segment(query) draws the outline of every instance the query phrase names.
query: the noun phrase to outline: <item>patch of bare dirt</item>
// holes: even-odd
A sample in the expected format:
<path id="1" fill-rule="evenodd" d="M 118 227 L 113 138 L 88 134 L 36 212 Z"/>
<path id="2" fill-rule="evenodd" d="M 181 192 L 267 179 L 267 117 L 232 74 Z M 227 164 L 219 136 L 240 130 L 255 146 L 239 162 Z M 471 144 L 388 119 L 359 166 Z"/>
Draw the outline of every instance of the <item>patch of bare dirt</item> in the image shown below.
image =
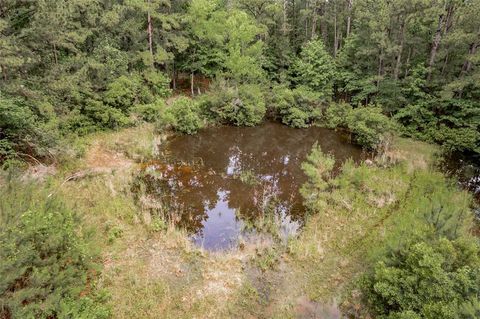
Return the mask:
<path id="1" fill-rule="evenodd" d="M 297 318 L 306 319 L 341 319 L 341 313 L 337 305 L 334 303 L 330 305 L 323 305 L 317 302 L 312 301 L 304 296 L 297 299 L 297 303 L 295 307 L 295 313 L 297 314 Z"/>
<path id="2" fill-rule="evenodd" d="M 45 181 L 45 179 L 56 174 L 57 170 L 57 168 L 53 165 L 47 165 L 40 164 L 32 166 L 31 166 L 23 173 L 22 178 L 23 181 L 36 181 L 41 182 Z"/>
<path id="3" fill-rule="evenodd" d="M 88 168 L 105 169 L 115 170 L 120 169 L 128 169 L 134 164 L 132 160 L 126 158 L 124 154 L 118 152 L 114 152 L 104 148 L 99 142 L 95 142 L 92 146 L 88 151 L 85 157 L 85 162 Z"/>

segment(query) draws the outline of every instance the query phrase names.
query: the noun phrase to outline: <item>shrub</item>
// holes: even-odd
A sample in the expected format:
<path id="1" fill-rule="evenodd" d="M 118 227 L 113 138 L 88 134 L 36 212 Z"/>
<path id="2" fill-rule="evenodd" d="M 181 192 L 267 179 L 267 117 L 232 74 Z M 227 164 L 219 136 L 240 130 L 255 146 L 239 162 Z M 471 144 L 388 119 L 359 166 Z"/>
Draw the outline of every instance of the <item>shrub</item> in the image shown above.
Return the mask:
<path id="1" fill-rule="evenodd" d="M 386 116 L 382 114 L 382 110 L 378 107 L 367 106 L 365 107 L 361 107 L 354 109 L 348 114 L 347 121 L 349 129 L 353 134 L 357 143 L 369 149 L 375 149 L 388 139 L 393 127 L 391 120 Z"/>
<path id="2" fill-rule="evenodd" d="M 308 178 L 308 181 L 301 187 L 300 192 L 305 201 L 306 206 L 317 211 L 318 211 L 327 207 L 325 192 L 330 186 L 329 182 L 331 177 L 332 171 L 336 160 L 330 155 L 323 153 L 320 147 L 316 142 L 312 148 L 311 152 L 301 166 L 302 170 Z"/>
<path id="3" fill-rule="evenodd" d="M 263 119 L 266 112 L 265 101 L 262 89 L 258 85 L 245 84 L 238 87 L 238 89 L 224 86 L 211 89 L 210 93 L 200 98 L 199 106 L 201 111 L 207 118 L 225 122 L 239 126 L 253 126 L 259 124 Z"/>
<path id="4" fill-rule="evenodd" d="M 343 102 L 339 103 L 333 103 L 328 106 L 325 110 L 323 119 L 326 127 L 330 128 L 334 128 L 341 127 L 346 128 L 348 125 L 347 121 L 347 117 L 349 116 L 352 111 L 352 107 L 350 104 Z"/>
<path id="5" fill-rule="evenodd" d="M 17 158 L 24 158 L 24 156 L 42 157 L 48 155 L 48 148 L 54 146 L 58 137 L 56 123 L 54 118 L 44 120 L 33 111 L 34 107 L 28 104 L 22 99 L 17 98 L 13 99 L 0 95 L 0 163 Z"/>
<path id="6" fill-rule="evenodd" d="M 223 108 L 232 101 L 236 96 L 236 92 L 233 88 L 225 86 L 216 82 L 214 82 L 210 88 L 210 90 L 207 94 L 201 95 L 198 99 L 198 101 L 200 112 L 205 118 L 216 122 L 223 120 Z"/>
<path id="7" fill-rule="evenodd" d="M 108 318 L 109 310 L 102 304 L 105 296 L 98 296 L 89 292 L 99 267 L 88 241 L 79 230 L 79 222 L 75 214 L 55 199 L 50 199 L 43 203 L 32 202 L 30 198 L 32 190 L 21 190 L 21 185 L 11 185 L 0 189 L 5 196 L 0 204 L 0 318 Z"/>
<path id="8" fill-rule="evenodd" d="M 121 110 L 126 113 L 128 109 L 139 102 L 139 94 L 141 87 L 141 80 L 139 76 L 134 74 L 128 76 L 124 75 L 120 76 L 112 82 L 108 84 L 107 89 L 104 95 L 104 100 L 108 105 Z"/>
<path id="9" fill-rule="evenodd" d="M 65 118 L 60 123 L 60 130 L 64 133 L 74 132 L 81 136 L 104 129 L 114 129 L 124 127 L 130 125 L 131 123 L 130 119 L 120 110 L 107 105 L 100 101 L 89 99 L 87 99 L 82 109 L 75 109 Z"/>
<path id="10" fill-rule="evenodd" d="M 396 121 L 403 125 L 403 133 L 406 135 L 437 143 L 443 146 L 446 151 L 451 152 L 455 151 L 480 153 L 480 133 L 478 123 L 480 123 L 480 109 L 477 102 L 458 99 L 443 99 L 432 97 L 425 97 L 417 103 L 408 105 L 400 110 L 395 116 Z"/>
<path id="11" fill-rule="evenodd" d="M 436 130 L 432 132 L 433 137 L 434 141 L 442 145 L 444 149 L 448 152 L 460 151 L 461 152 L 468 151 L 472 151 L 480 154 L 480 133 L 479 131 L 469 127 L 454 128 L 450 128 L 443 124 L 441 124 Z"/>
<path id="12" fill-rule="evenodd" d="M 157 122 L 157 126 L 160 128 L 171 128 L 177 131 L 187 134 L 193 134 L 197 132 L 202 126 L 202 121 L 199 115 L 199 111 L 198 106 L 195 102 L 190 99 L 186 97 L 179 97 L 163 112 Z"/>
<path id="13" fill-rule="evenodd" d="M 149 89 L 152 95 L 156 98 L 160 97 L 163 98 L 169 97 L 171 95 L 170 82 L 170 78 L 164 73 L 150 69 L 144 72 L 143 75 L 144 81 L 146 85 Z"/>
<path id="14" fill-rule="evenodd" d="M 239 126 L 253 126 L 259 124 L 264 118 L 266 110 L 264 97 L 261 88 L 256 85 L 245 84 L 239 87 L 237 95 L 230 102 L 225 105 L 221 111 L 221 117 L 230 123 Z"/>
<path id="15" fill-rule="evenodd" d="M 170 80 L 162 73 L 151 71 L 147 71 L 142 74 L 135 73 L 128 75 L 122 75 L 107 85 L 107 89 L 104 95 L 104 102 L 112 107 L 120 110 L 125 113 L 132 107 L 138 104 L 147 104 L 152 103 L 159 97 L 163 98 L 169 96 L 171 91 L 169 87 Z"/>
<path id="16" fill-rule="evenodd" d="M 472 240 L 456 240 L 440 239 L 430 244 L 425 242 L 416 243 L 402 250 L 390 252 L 385 260 L 377 262 L 373 273 L 364 279 L 363 290 L 368 304 L 373 312 L 380 318 L 452 318 L 478 318 L 480 314 L 480 303 L 478 297 L 480 290 L 480 251 L 478 245 Z"/>
<path id="17" fill-rule="evenodd" d="M 269 101 L 270 105 L 281 119 L 282 123 L 294 127 L 300 128 L 307 127 L 308 125 L 321 117 L 321 110 L 319 107 L 319 95 L 312 91 L 306 87 L 302 86 L 292 90 L 283 86 L 277 86 L 272 91 L 272 96 Z"/>
<path id="18" fill-rule="evenodd" d="M 160 99 L 159 99 L 153 103 L 149 104 L 145 104 L 139 105 L 135 107 L 132 109 L 132 113 L 136 114 L 141 120 L 148 122 L 155 122 L 159 120 L 162 112 L 165 111 L 166 107 L 164 100 Z"/>

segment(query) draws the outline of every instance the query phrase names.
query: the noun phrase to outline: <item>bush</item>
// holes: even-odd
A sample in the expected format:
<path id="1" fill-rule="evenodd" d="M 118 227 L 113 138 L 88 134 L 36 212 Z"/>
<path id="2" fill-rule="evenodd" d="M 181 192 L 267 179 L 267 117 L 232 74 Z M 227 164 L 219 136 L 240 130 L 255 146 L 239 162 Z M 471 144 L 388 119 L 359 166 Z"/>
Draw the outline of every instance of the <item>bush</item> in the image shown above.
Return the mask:
<path id="1" fill-rule="evenodd" d="M 64 133 L 74 132 L 81 136 L 82 136 L 104 129 L 114 129 L 124 127 L 130 125 L 131 123 L 130 119 L 120 110 L 107 105 L 100 101 L 88 99 L 82 109 L 74 109 L 60 124 L 60 130 Z"/>
<path id="2" fill-rule="evenodd" d="M 392 121 L 386 116 L 382 114 L 382 110 L 378 107 L 367 106 L 365 107 L 360 107 L 352 110 L 347 117 L 348 128 L 353 134 L 357 143 L 369 149 L 375 149 L 388 139 L 393 127 Z"/>
<path id="3" fill-rule="evenodd" d="M 441 145 L 448 152 L 461 151 L 459 152 L 472 151 L 480 154 L 480 133 L 479 131 L 469 127 L 454 128 L 450 128 L 443 124 L 441 124 L 438 129 L 432 132 L 433 140 Z"/>
<path id="4" fill-rule="evenodd" d="M 200 108 L 202 113 L 207 117 L 219 121 L 223 121 L 238 126 L 253 126 L 259 124 L 264 118 L 266 111 L 264 95 L 260 86 L 249 84 L 240 85 L 237 89 L 230 87 L 224 87 L 212 88 L 210 93 L 200 98 Z"/>
<path id="5" fill-rule="evenodd" d="M 130 107 L 134 106 L 135 104 L 139 103 L 139 97 L 141 86 L 142 86 L 140 76 L 133 74 L 128 76 L 124 75 L 120 76 L 112 82 L 108 84 L 107 89 L 104 95 L 104 99 L 105 103 L 126 113 Z"/>
<path id="6" fill-rule="evenodd" d="M 320 146 L 316 142 L 312 148 L 311 152 L 301 166 L 302 170 L 308 178 L 308 181 L 302 185 L 300 192 L 304 200 L 307 207 L 313 210 L 320 211 L 327 207 L 326 196 L 324 196 L 330 185 L 330 181 L 335 163 L 335 159 L 330 155 L 323 153 Z"/>
<path id="7" fill-rule="evenodd" d="M 177 131 L 187 134 L 193 134 L 197 132 L 202 126 L 202 121 L 199 115 L 199 109 L 197 104 L 189 98 L 185 97 L 179 97 L 169 106 L 165 110 L 161 115 L 157 122 L 157 126 L 162 129 L 163 128 L 171 128 Z"/>
<path id="8" fill-rule="evenodd" d="M 32 202 L 30 198 L 32 189 L 22 190 L 20 185 L 11 185 L 0 189 L 5 196 L 0 204 L 0 318 L 108 318 L 109 310 L 102 304 L 106 296 L 98 296 L 89 292 L 93 284 L 99 266 L 96 262 L 87 238 L 83 236 L 79 230 L 79 222 L 74 213 L 64 207 L 62 203 L 52 199 L 42 203 Z"/>
<path id="9" fill-rule="evenodd" d="M 0 163 L 17 158 L 24 158 L 30 156 L 41 158 L 48 155 L 48 148 L 54 146 L 58 137 L 58 133 L 55 120 L 54 118 L 44 120 L 37 114 L 33 111 L 34 107 L 22 99 L 17 98 L 13 99 L 0 95 Z"/>
<path id="10" fill-rule="evenodd" d="M 218 122 L 223 120 L 223 111 L 224 107 L 232 101 L 237 95 L 235 89 L 231 87 L 226 87 L 225 85 L 215 82 L 211 86 L 209 92 L 200 96 L 197 100 L 198 102 L 201 115 L 207 119 L 212 120 L 210 121 Z"/>
<path id="11" fill-rule="evenodd" d="M 153 71 L 149 71 L 142 74 L 135 73 L 128 75 L 122 75 L 107 85 L 107 89 L 104 95 L 104 101 L 107 105 L 120 110 L 125 113 L 132 107 L 138 104 L 147 104 L 152 103 L 159 97 L 163 98 L 169 96 L 171 92 L 169 86 L 170 80 L 162 73 Z"/>
<path id="12" fill-rule="evenodd" d="M 230 123 L 239 126 L 254 126 L 262 122 L 266 112 L 265 102 L 262 90 L 259 86 L 246 84 L 239 87 L 237 95 L 230 102 L 225 105 L 221 111 L 221 117 Z"/>
<path id="13" fill-rule="evenodd" d="M 292 90 L 284 86 L 277 86 L 272 91 L 272 96 L 269 102 L 270 106 L 281 119 L 282 123 L 293 127 L 300 128 L 306 127 L 313 122 L 321 117 L 321 110 L 319 106 L 319 95 L 312 91 L 306 87 L 302 86 Z"/>
<path id="14" fill-rule="evenodd" d="M 458 99 L 440 99 L 432 96 L 413 104 L 408 105 L 402 109 L 395 115 L 395 119 L 403 126 L 403 133 L 406 135 L 437 143 L 443 146 L 446 151 L 451 152 L 457 151 L 464 152 L 472 152 L 480 154 L 480 130 L 479 126 L 480 120 L 480 110 L 478 102 L 469 101 Z"/>
<path id="15" fill-rule="evenodd" d="M 155 122 L 159 120 L 162 112 L 165 111 L 166 107 L 164 100 L 160 99 L 159 99 L 153 103 L 149 104 L 138 105 L 132 109 L 132 113 L 136 115 L 142 120 L 146 122 Z"/>
<path id="16" fill-rule="evenodd" d="M 330 128 L 334 128 L 341 127 L 346 128 L 348 127 L 347 118 L 352 111 L 352 107 L 350 104 L 343 102 L 339 103 L 334 103 L 330 104 L 328 108 L 325 110 L 323 119 L 326 127 Z"/>
<path id="17" fill-rule="evenodd" d="M 416 243 L 402 250 L 390 252 L 386 259 L 377 263 L 372 274 L 366 277 L 363 284 L 363 290 L 368 304 L 373 312 L 380 318 L 452 318 L 478 318 L 480 314 L 480 304 L 478 296 L 480 292 L 480 250 L 474 240 L 456 240 L 440 239 L 431 244 L 424 242 Z"/>
<path id="18" fill-rule="evenodd" d="M 154 98 L 165 98 L 171 95 L 170 83 L 171 81 L 169 77 L 164 73 L 153 70 L 148 70 L 143 73 L 144 82 L 145 82 Z"/>

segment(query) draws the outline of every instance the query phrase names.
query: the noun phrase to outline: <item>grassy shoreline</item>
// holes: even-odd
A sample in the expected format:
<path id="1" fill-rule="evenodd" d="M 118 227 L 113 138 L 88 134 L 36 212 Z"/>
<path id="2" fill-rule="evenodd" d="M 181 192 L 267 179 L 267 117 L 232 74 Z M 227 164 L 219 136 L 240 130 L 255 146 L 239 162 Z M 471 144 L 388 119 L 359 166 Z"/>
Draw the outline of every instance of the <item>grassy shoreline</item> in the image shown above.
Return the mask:
<path id="1" fill-rule="evenodd" d="M 100 258 L 103 269 L 96 278 L 95 289 L 108 292 L 108 305 L 114 318 L 156 318 L 160 312 L 164 318 L 293 318 L 302 314 L 307 315 L 321 312 L 335 314 L 338 304 L 348 311 L 358 306 L 349 304 L 351 297 L 347 296 L 352 284 L 367 267 L 372 249 L 394 226 L 396 212 L 405 204 L 412 181 L 419 174 L 438 174 L 431 169 L 437 148 L 426 143 L 397 138 L 391 151 L 375 159 L 374 163 L 358 165 L 346 164 L 337 180 L 335 189 L 327 195 L 332 205 L 324 211 L 317 211 L 310 216 L 302 233 L 283 245 L 271 245 L 265 242 L 224 253 L 207 252 L 193 246 L 182 231 L 170 226 L 160 230 L 145 222 L 144 213 L 134 203 L 129 184 L 138 167 L 136 163 L 152 155 L 161 137 L 155 135 L 151 125 L 114 132 L 98 134 L 85 139 L 85 156 L 56 169 L 56 174 L 44 177 L 36 184 L 36 188 L 61 198 L 69 208 L 76 211 L 82 220 L 83 227 L 93 232 L 94 244 L 101 253 Z M 67 179 L 80 171 L 89 172 L 77 178 Z"/>

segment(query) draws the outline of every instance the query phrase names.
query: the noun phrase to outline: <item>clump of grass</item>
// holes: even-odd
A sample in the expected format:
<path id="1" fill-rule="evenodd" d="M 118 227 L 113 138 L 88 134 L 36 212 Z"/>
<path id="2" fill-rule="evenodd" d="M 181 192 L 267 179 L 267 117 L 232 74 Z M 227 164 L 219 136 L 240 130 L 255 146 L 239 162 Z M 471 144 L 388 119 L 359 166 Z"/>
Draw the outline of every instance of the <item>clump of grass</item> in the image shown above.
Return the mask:
<path id="1" fill-rule="evenodd" d="M 274 247 L 268 247 L 265 249 L 261 250 L 257 250 L 256 255 L 253 259 L 254 262 L 256 266 L 260 268 L 261 271 L 265 272 L 268 270 L 274 270 L 276 266 L 279 262 L 279 250 Z"/>
<path id="2" fill-rule="evenodd" d="M 260 295 L 251 282 L 245 281 L 242 285 L 237 291 L 233 299 L 234 301 L 229 307 L 229 312 L 231 317 L 242 318 L 258 318 L 260 313 L 260 309 L 262 305 Z"/>

